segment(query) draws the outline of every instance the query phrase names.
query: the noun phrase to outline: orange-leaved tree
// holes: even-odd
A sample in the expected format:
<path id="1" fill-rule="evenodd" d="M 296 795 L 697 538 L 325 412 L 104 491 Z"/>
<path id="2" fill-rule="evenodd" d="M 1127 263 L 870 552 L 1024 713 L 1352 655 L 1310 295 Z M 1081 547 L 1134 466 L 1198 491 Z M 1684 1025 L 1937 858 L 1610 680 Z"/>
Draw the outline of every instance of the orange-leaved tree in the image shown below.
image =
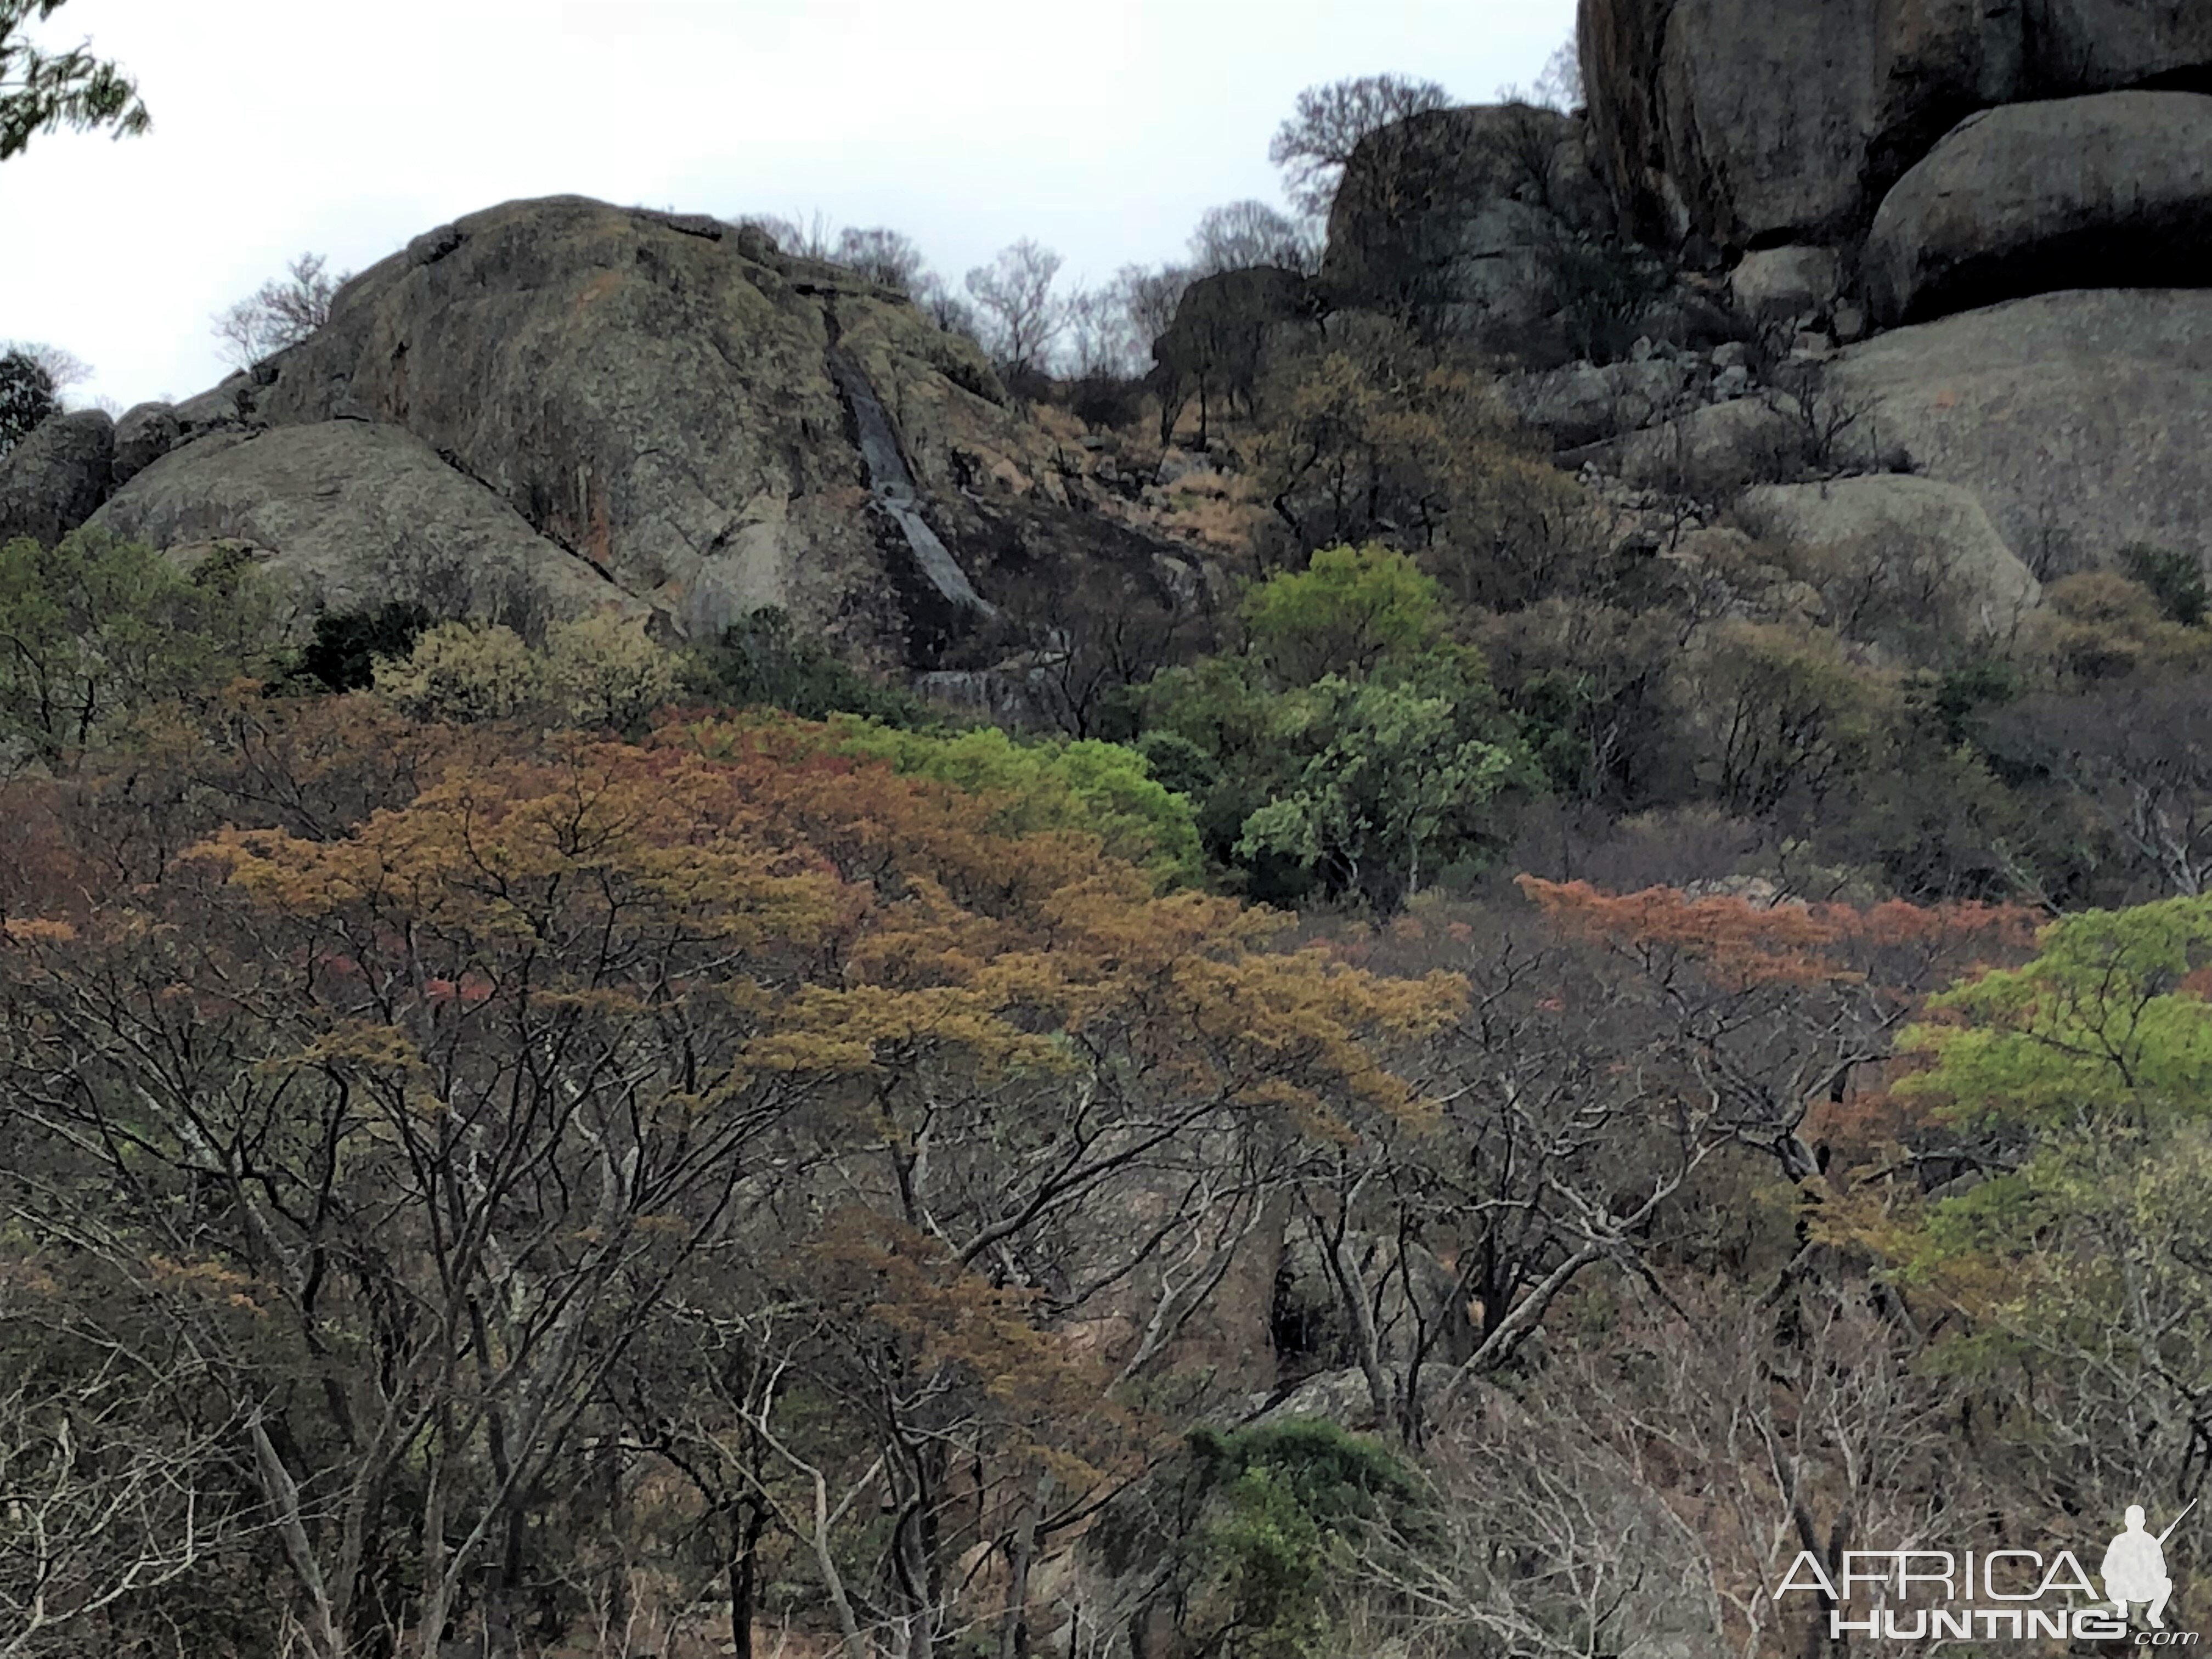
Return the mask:
<path id="1" fill-rule="evenodd" d="M 1352 1114 L 1417 1109 L 1390 1056 L 1449 1015 L 1449 979 L 1391 980 L 1272 944 L 1273 920 L 1103 855 L 1094 836 L 1007 829 L 1004 802 L 831 751 L 817 729 L 786 720 L 668 728 L 647 745 L 478 732 L 425 742 L 355 698 L 321 713 L 247 718 L 255 742 L 179 747 L 178 786 L 145 811 L 165 827 L 212 819 L 191 855 L 125 862 L 137 879 L 70 904 L 70 925 L 11 923 L 0 954 L 0 1050 L 12 1209 L 37 1247 L 80 1251 L 226 1387 L 242 1419 L 241 1464 L 289 1573 L 287 1604 L 319 1659 L 405 1645 L 427 1656 L 464 1616 L 510 1643 L 556 1533 L 587 1524 L 605 1471 L 697 1446 L 623 1411 L 629 1356 L 714 1317 L 769 1360 L 769 1383 L 689 1413 L 738 1482 L 808 1547 L 849 1647 L 894 1620 L 922 1652 L 952 1626 L 959 1556 L 981 1544 L 1007 1561 L 1006 1628 L 1021 1621 L 1029 1560 L 1075 1526 L 1113 1462 L 1068 1401 L 1075 1376 L 1132 1381 L 1210 1307 L 1208 1277 L 1301 1143 Z M 412 763 L 347 762 L 324 740 L 356 718 L 396 726 L 358 734 Z M 864 1490 L 900 1517 L 886 1539 L 854 1519 Z"/>

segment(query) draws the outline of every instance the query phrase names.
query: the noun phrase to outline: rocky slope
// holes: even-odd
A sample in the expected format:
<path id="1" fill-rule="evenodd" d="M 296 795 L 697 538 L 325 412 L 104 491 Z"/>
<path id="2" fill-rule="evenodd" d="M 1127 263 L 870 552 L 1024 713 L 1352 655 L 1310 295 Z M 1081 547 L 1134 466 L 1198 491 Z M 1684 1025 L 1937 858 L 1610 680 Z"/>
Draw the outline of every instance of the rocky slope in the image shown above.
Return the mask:
<path id="1" fill-rule="evenodd" d="M 1607 485 L 1694 495 L 1702 517 L 1731 510 L 1741 491 L 1874 472 L 1922 473 L 1973 498 L 1975 561 L 1999 610 L 2024 591 L 2021 564 L 2104 556 L 2137 539 L 2205 552 L 2212 334 L 2212 8 L 2159 0 L 1582 0 L 1587 112 L 1504 106 L 1429 112 L 1371 136 L 1346 170 L 1321 276 L 1245 270 L 1197 284 L 1158 350 L 1163 383 L 1212 412 L 1250 403 L 1265 355 L 1334 308 L 1406 313 L 1500 353 L 1507 404 Z M 189 403 L 53 421 L 0 465 L 0 532 L 52 537 L 85 521 L 174 547 L 226 540 L 258 548 L 329 605 L 370 604 L 425 569 L 474 572 L 487 589 L 525 587 L 555 611 L 612 605 L 695 637 L 767 604 L 878 664 L 961 668 L 1040 641 L 1000 615 L 1030 573 L 1097 561 L 1135 572 L 1171 603 L 1195 560 L 1131 507 L 1141 487 L 1014 409 L 973 343 L 939 329 L 900 295 L 717 221 L 558 198 L 499 206 L 430 232 L 349 283 L 313 338 Z M 1931 543 L 1964 534 L 1949 512 L 1923 515 Z"/>
<path id="2" fill-rule="evenodd" d="M 326 326 L 305 343 L 185 405 L 135 410 L 113 430 L 96 414 L 54 423 L 0 468 L 0 533 L 55 534 L 85 520 L 169 547 L 228 538 L 258 547 L 333 606 L 369 602 L 425 566 L 527 583 L 556 611 L 606 605 L 652 612 L 667 631 L 699 637 L 760 605 L 777 605 L 866 658 L 927 664 L 990 616 L 994 571 L 1036 536 L 1080 537 L 1063 457 L 1040 428 L 1014 411 L 976 346 L 934 325 L 902 297 L 835 266 L 784 256 L 764 236 L 715 222 L 562 198 L 504 204 L 428 233 L 345 285 Z"/>
<path id="3" fill-rule="evenodd" d="M 1582 0 L 1580 26 L 1589 109 L 1573 117 L 1504 106 L 1424 117 L 1370 141 L 1351 169 L 1333 226 L 1328 265 L 1342 300 L 1425 287 L 1449 304 L 1498 308 L 1501 287 L 1522 307 L 1516 349 L 1563 337 L 1576 280 L 1596 297 L 1642 254 L 1663 261 L 1672 275 L 1632 313 L 1636 347 L 1584 337 L 1594 361 L 1534 363 L 1505 380 L 1508 399 L 1567 456 L 1642 491 L 1690 492 L 1705 510 L 1728 511 L 1742 489 L 1886 471 L 1918 473 L 1967 492 L 2018 562 L 2057 568 L 2147 540 L 2207 556 L 2212 420 L 2212 9 L 2185 0 Z M 1956 539 L 1955 514 L 1906 515 L 1932 544 Z M 2007 571 L 1989 596 L 2002 610 L 2021 585 Z M 1583 188 L 1595 177 L 1607 211 L 1592 210 Z"/>

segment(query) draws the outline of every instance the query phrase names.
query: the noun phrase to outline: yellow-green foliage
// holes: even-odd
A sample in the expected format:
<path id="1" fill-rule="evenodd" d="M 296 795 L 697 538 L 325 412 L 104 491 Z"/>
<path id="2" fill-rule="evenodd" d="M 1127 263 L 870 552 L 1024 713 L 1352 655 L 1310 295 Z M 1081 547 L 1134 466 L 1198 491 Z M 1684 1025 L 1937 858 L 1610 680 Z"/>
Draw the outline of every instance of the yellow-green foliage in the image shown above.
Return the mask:
<path id="1" fill-rule="evenodd" d="M 1279 574 L 1250 590 L 1243 611 L 1254 653 L 1279 679 L 1291 686 L 1310 684 L 1329 674 L 1364 675 L 1388 657 L 1409 657 L 1439 639 L 1443 629 L 1443 594 L 1438 584 L 1403 554 L 1372 542 L 1364 546 L 1340 546 L 1316 550 L 1304 572 Z"/>
<path id="2" fill-rule="evenodd" d="M 2162 611 L 2157 597 L 2140 583 L 2113 571 L 2090 571 L 2068 577 L 2046 589 L 2045 607 L 2028 618 L 2021 631 L 2020 648 L 2029 672 L 2064 689 L 2142 673 L 2163 678 L 2212 670 L 2212 628 L 2175 622 Z"/>
<path id="3" fill-rule="evenodd" d="M 544 649 L 535 650 L 503 625 L 449 622 L 423 632 L 407 657 L 378 661 L 374 689 L 397 707 L 416 718 L 459 724 L 505 719 L 537 708 L 553 722 L 629 732 L 675 697 L 682 683 L 682 661 L 647 637 L 641 624 L 603 612 L 550 625 Z"/>
<path id="4" fill-rule="evenodd" d="M 2045 932 L 2039 956 L 2021 968 L 1986 972 L 1930 1004 L 1938 1021 L 1908 1031 L 1903 1046 L 1933 1057 L 1932 1069 L 1905 1080 L 1900 1093 L 1931 1097 L 1978 1152 L 1981 1178 L 1933 1204 L 1894 1243 L 1908 1286 L 1932 1291 L 1967 1316 L 1966 1329 L 1948 1342 L 1954 1364 L 1994 1372 L 2023 1407 L 2012 1433 L 2112 1451 L 2112 1470 L 2130 1492 L 2151 1489 L 2191 1455 L 2188 1422 L 2212 1379 L 2212 899 L 2197 897 L 2065 918 Z"/>
<path id="5" fill-rule="evenodd" d="M 0 545 L 0 744 L 23 744 L 49 763 L 112 737 L 122 725 L 155 704 L 193 697 L 266 669 L 276 626 L 276 603 L 248 561 L 226 554 L 211 555 L 190 571 L 144 546 L 94 531 L 78 531 L 50 549 L 28 538 Z"/>
<path id="6" fill-rule="evenodd" d="M 537 702 L 545 689 L 544 663 L 518 635 L 503 626 L 453 622 L 424 631 L 405 659 L 386 659 L 376 665 L 375 690 L 414 717 L 459 724 L 507 718 Z"/>
<path id="7" fill-rule="evenodd" d="M 1686 665 L 1681 692 L 1698 728 L 1698 764 L 1704 781 L 1735 811 L 1765 811 L 1794 793 L 1816 799 L 1870 768 L 1889 738 L 1899 699 L 1892 683 L 1855 665 L 1832 633 L 1788 625 L 1731 622 L 1717 628 Z"/>
<path id="8" fill-rule="evenodd" d="M 553 625 L 547 633 L 546 673 L 550 691 L 570 720 L 586 726 L 629 730 L 673 698 L 681 681 L 682 663 L 645 635 L 642 624 L 604 613 Z"/>
<path id="9" fill-rule="evenodd" d="M 1009 830 L 1079 830 L 1100 836 L 1109 854 L 1162 871 L 1177 879 L 1195 880 L 1203 868 L 1199 838 L 1190 804 L 1154 779 L 1144 757 L 1126 746 L 1092 740 L 1018 742 L 998 728 L 982 728 L 952 735 L 900 730 L 846 716 L 830 723 L 835 752 L 884 761 L 902 774 L 926 777 L 1002 801 L 1002 819 Z"/>

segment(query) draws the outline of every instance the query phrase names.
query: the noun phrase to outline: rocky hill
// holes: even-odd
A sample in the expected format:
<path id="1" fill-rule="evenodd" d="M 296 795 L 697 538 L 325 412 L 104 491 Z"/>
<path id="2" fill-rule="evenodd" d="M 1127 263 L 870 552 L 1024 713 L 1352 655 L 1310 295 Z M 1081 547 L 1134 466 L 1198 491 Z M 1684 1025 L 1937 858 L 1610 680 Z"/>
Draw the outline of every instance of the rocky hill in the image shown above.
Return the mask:
<path id="1" fill-rule="evenodd" d="M 1331 312 L 1412 313 L 1495 354 L 1506 402 L 1614 505 L 1621 489 L 1690 498 L 1708 519 L 1757 487 L 1768 517 L 1969 547 L 1989 606 L 2033 603 L 2037 570 L 2142 543 L 2205 552 L 2212 320 L 2212 14 L 2169 0 L 1583 0 L 1588 109 L 1571 115 L 1516 104 L 1429 112 L 1372 135 L 1346 171 L 1319 278 L 1255 270 L 1199 283 L 1156 350 L 1162 376 L 1196 385 L 1200 444 L 1218 394 L 1248 409 L 1273 341 L 1305 337 Z M 258 550 L 335 608 L 373 602 L 434 572 L 478 611 L 515 592 L 562 613 L 611 605 L 694 638 L 769 604 L 878 666 L 969 665 L 1041 642 L 1036 627 L 1000 623 L 1007 594 L 1038 564 L 1118 566 L 1174 605 L 1204 556 L 1131 508 L 1138 491 L 1018 409 L 978 349 L 890 289 L 720 221 L 561 198 L 504 204 L 431 231 L 347 284 L 315 337 L 185 404 L 57 419 L 0 464 L 0 532 L 51 538 L 86 522 L 173 549 L 227 542 Z M 1828 485 L 1844 473 L 1913 484 L 1862 483 L 1844 511 Z"/>
<path id="2" fill-rule="evenodd" d="M 170 549 L 230 540 L 261 550 L 334 608 L 374 601 L 429 568 L 477 599 L 520 584 L 559 613 L 605 606 L 651 613 L 672 635 L 705 636 L 757 607 L 774 605 L 865 658 L 927 665 L 994 611 L 983 591 L 1030 541 L 1074 535 L 1127 558 L 1132 546 L 1073 510 L 1066 457 L 1012 406 L 978 347 L 927 320 L 905 298 L 837 266 L 783 255 L 767 237 L 720 222 L 563 198 L 506 204 L 433 230 L 346 284 L 325 328 L 301 344 L 179 406 L 143 405 L 113 423 L 96 410 L 54 421 L 21 446 L 0 471 L 0 532 L 52 537 L 84 522 Z"/>
<path id="3" fill-rule="evenodd" d="M 1427 115 L 1370 138 L 1354 159 L 1333 222 L 1328 270 L 1352 295 L 1422 295 L 1529 362 L 1508 394 L 1566 451 L 1613 441 L 1575 459 L 1650 484 L 1657 460 L 1740 447 L 1794 422 L 1850 429 L 1848 471 L 1911 472 L 1968 492 L 2014 552 L 2033 562 L 2057 549 L 2093 558 L 2140 541 L 2205 552 L 2212 295 L 2203 290 L 2212 219 L 2212 11 L 2152 0 L 1945 0 L 1903 7 L 1876 0 L 1583 0 L 1580 22 L 1589 108 L 1573 118 L 1509 105 Z M 1577 301 L 1603 312 L 1612 340 L 1577 327 Z"/>

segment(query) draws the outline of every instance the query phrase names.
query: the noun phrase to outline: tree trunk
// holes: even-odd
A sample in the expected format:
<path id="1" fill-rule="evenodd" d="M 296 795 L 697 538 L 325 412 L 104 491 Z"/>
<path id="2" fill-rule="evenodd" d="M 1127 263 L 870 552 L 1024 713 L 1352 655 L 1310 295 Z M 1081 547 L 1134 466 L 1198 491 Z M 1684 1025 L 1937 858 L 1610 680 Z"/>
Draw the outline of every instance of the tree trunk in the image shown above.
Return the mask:
<path id="1" fill-rule="evenodd" d="M 758 1543 L 765 1529 L 768 1510 L 757 1498 L 748 1504 L 743 1521 L 732 1517 L 730 1534 L 731 1639 L 733 1659 L 752 1659 L 754 1617 L 758 1591 Z"/>
<path id="2" fill-rule="evenodd" d="M 1036 1494 L 1026 1506 L 1009 1551 L 1009 1584 L 1006 1609 L 1000 1632 L 1000 1659 L 1027 1659 L 1030 1644 L 1027 1615 L 1030 1579 L 1036 1555 L 1037 1525 L 1053 1490 L 1053 1476 L 1048 1470 L 1039 1476 Z"/>

